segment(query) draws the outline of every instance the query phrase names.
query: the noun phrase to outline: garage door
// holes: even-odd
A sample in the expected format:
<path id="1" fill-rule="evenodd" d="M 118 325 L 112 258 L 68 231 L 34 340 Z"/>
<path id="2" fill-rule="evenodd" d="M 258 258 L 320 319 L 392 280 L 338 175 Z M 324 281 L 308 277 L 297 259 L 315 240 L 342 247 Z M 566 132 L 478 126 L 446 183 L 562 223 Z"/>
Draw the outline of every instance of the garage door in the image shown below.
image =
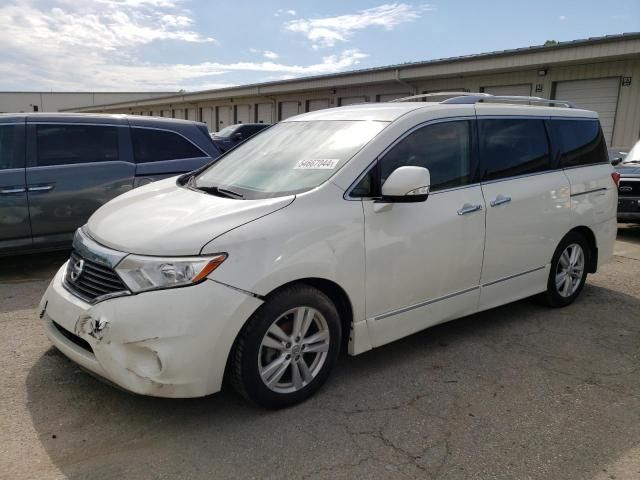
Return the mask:
<path id="1" fill-rule="evenodd" d="M 329 108 L 329 100 L 327 99 L 317 99 L 315 100 L 311 100 L 307 101 L 307 111 L 310 112 L 324 109 Z"/>
<path id="2" fill-rule="evenodd" d="M 590 110 L 596 111 L 599 115 L 604 134 L 607 144 L 611 144 L 613 133 L 615 116 L 617 107 L 620 78 L 611 78 L 557 82 L 555 85 L 555 92 L 554 99 L 567 100 L 573 101 L 578 107 Z"/>
<path id="3" fill-rule="evenodd" d="M 297 101 L 288 101 L 280 103 L 280 121 L 290 117 L 299 114 L 298 108 L 299 108 Z"/>
<path id="4" fill-rule="evenodd" d="M 172 115 L 172 114 L 171 110 L 162 110 L 161 112 L 161 116 L 164 117 L 170 118 Z"/>
<path id="5" fill-rule="evenodd" d="M 185 109 L 185 119 L 191 120 L 193 121 L 197 121 L 197 117 L 196 114 L 197 110 L 194 108 L 188 108 L 190 109 Z"/>
<path id="6" fill-rule="evenodd" d="M 341 97 L 339 100 L 339 104 L 340 106 L 344 106 L 354 104 L 364 103 L 368 101 L 366 96 L 354 96 L 352 97 Z"/>
<path id="7" fill-rule="evenodd" d="M 264 123 L 269 124 L 273 122 L 272 109 L 273 111 L 273 104 L 269 103 L 265 103 L 256 105 L 257 111 L 257 123 Z"/>
<path id="8" fill-rule="evenodd" d="M 214 111 L 212 107 L 205 107 L 201 108 L 201 121 L 205 122 L 207 125 L 209 131 L 213 131 L 215 130 L 214 125 L 215 127 Z"/>
<path id="9" fill-rule="evenodd" d="M 219 106 L 217 108 L 217 112 L 218 124 L 216 130 L 217 132 L 224 128 L 228 126 L 233 124 L 233 120 L 232 109 L 230 106 Z"/>
<path id="10" fill-rule="evenodd" d="M 493 95 L 514 96 L 531 96 L 531 84 L 519 84 L 517 85 L 489 86 L 481 89 L 484 93 L 488 93 Z"/>
<path id="11" fill-rule="evenodd" d="M 409 93 L 395 93 L 391 94 L 385 94 L 377 95 L 376 100 L 378 102 L 386 102 L 400 98 L 411 96 L 411 94 Z"/>
<path id="12" fill-rule="evenodd" d="M 236 123 L 251 123 L 251 110 L 249 105 L 236 105 Z"/>

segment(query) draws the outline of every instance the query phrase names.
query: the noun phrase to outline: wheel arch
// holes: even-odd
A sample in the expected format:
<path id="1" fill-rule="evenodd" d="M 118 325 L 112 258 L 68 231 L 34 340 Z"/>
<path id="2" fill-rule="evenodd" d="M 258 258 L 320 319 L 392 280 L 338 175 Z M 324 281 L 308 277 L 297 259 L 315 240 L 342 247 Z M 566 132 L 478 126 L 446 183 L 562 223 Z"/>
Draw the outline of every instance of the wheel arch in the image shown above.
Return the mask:
<path id="1" fill-rule="evenodd" d="M 589 245 L 590 249 L 589 261 L 588 268 L 588 273 L 594 273 L 597 271 L 598 259 L 598 249 L 596 237 L 592 229 L 586 226 L 582 225 L 573 228 L 569 233 L 574 232 L 578 233 L 585 238 Z"/>
<path id="2" fill-rule="evenodd" d="M 335 282 L 326 278 L 314 277 L 308 277 L 290 281 L 273 289 L 264 298 L 266 303 L 269 297 L 282 290 L 296 284 L 305 284 L 317 289 L 326 295 L 335 305 L 339 315 L 343 332 L 343 343 L 342 348 L 348 345 L 351 335 L 354 318 L 352 302 L 344 288 Z"/>

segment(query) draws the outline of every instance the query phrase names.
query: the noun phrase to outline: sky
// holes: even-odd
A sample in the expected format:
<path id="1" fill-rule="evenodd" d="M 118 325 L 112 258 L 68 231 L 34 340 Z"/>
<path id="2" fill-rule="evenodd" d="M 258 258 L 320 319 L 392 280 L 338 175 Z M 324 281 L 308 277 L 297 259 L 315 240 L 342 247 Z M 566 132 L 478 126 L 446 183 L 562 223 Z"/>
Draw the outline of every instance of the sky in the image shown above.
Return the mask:
<path id="1" fill-rule="evenodd" d="M 408 62 L 420 61 L 542 44 L 547 40 L 563 41 L 612 34 L 640 31 L 640 0 L 533 0 L 435 0 L 431 1 L 339 0 L 307 1 L 279 0 L 245 1 L 181 0 L 0 0 L 0 91 L 191 91 L 341 72 Z"/>

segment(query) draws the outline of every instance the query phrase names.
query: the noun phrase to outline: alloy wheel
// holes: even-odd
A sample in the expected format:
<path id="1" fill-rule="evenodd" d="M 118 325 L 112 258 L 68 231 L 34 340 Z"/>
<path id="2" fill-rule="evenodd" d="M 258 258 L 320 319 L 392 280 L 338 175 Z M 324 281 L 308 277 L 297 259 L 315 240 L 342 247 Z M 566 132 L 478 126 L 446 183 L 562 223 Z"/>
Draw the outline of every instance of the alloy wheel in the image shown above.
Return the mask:
<path id="1" fill-rule="evenodd" d="M 278 393 L 290 393 L 299 391 L 311 382 L 321 370 L 327 358 L 330 344 L 330 337 L 329 328 L 326 320 L 320 312 L 314 308 L 302 306 L 291 309 L 279 316 L 271 325 L 266 332 L 261 342 L 258 358 L 259 374 L 264 384 L 271 390 Z"/>
<path id="2" fill-rule="evenodd" d="M 560 256 L 556 269 L 555 280 L 556 289 L 559 295 L 566 298 L 572 296 L 578 289 L 584 275 L 585 267 L 585 256 L 582 247 L 576 243 L 569 244 Z"/>

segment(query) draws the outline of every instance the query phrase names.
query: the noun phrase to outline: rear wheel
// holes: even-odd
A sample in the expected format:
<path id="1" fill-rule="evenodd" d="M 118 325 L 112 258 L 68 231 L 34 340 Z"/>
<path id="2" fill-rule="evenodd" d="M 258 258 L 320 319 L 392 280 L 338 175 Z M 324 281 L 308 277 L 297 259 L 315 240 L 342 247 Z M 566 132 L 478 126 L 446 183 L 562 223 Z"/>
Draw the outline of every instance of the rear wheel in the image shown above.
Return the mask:
<path id="1" fill-rule="evenodd" d="M 584 236 L 576 232 L 571 232 L 562 239 L 553 256 L 548 280 L 547 291 L 540 296 L 544 303 L 552 307 L 562 307 L 570 304 L 578 297 L 584 286 L 587 275 L 587 267 L 590 263 L 591 253 L 589 245 Z"/>
<path id="2" fill-rule="evenodd" d="M 236 390 L 246 398 L 268 408 L 282 408 L 302 401 L 310 396 L 323 384 L 336 362 L 341 342 L 341 324 L 335 305 L 325 294 L 307 285 L 295 285 L 276 293 L 252 316 L 240 333 L 232 351 L 231 380 Z"/>

